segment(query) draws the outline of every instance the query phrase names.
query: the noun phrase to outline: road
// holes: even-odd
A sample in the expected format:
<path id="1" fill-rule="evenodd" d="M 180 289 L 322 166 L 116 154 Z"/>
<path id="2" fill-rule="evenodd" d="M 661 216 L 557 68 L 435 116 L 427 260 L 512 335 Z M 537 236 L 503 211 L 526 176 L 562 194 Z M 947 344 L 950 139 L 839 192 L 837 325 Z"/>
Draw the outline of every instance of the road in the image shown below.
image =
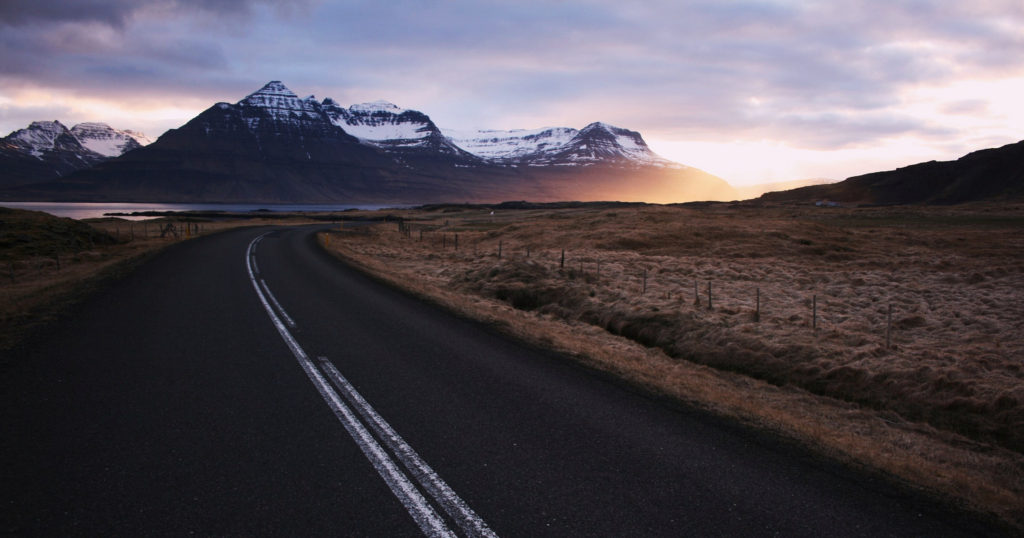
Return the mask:
<path id="1" fill-rule="evenodd" d="M 430 535 L 575 536 L 965 536 L 996 533 L 982 524 L 873 478 L 813 457 L 771 437 L 704 415 L 655 402 L 547 351 L 530 348 L 388 288 L 341 264 L 318 249 L 311 227 L 242 229 L 176 244 L 77 308 L 75 315 L 6 358 L 2 384 L 3 531 L 20 535 L 283 535 L 404 536 Z"/>

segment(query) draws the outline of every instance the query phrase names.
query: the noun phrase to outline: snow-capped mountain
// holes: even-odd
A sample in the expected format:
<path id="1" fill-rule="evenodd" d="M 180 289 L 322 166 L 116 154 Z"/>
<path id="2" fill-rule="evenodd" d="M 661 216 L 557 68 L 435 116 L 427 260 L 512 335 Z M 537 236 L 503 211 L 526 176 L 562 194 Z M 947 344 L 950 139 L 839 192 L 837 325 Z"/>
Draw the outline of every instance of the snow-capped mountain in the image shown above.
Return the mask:
<path id="1" fill-rule="evenodd" d="M 279 81 L 271 81 L 255 92 L 247 96 L 233 106 L 226 103 L 219 103 L 215 106 L 221 110 L 230 110 L 237 111 L 251 133 L 267 135 L 304 134 L 313 132 L 321 135 L 328 134 L 336 134 L 320 103 L 312 95 L 305 98 L 300 98 Z"/>
<path id="2" fill-rule="evenodd" d="M 315 166 L 319 164 L 356 163 L 379 167 L 384 161 L 376 150 L 365 145 L 333 124 L 321 103 L 312 96 L 301 98 L 279 81 L 272 81 L 233 104 L 222 102 L 215 104 L 179 128 L 170 130 L 148 148 L 177 154 L 190 161 L 221 162 L 217 173 L 231 173 L 266 165 Z M 134 161 L 132 153 L 124 158 Z"/>
<path id="3" fill-rule="evenodd" d="M 552 127 L 530 130 L 496 131 L 491 130 L 475 131 L 445 131 L 455 144 L 480 157 L 511 164 L 532 166 L 613 164 L 618 165 L 651 166 L 686 169 L 685 166 L 663 158 L 651 151 L 639 133 L 596 121 L 579 130 L 565 127 Z"/>
<path id="4" fill-rule="evenodd" d="M 333 123 L 352 135 L 369 144 L 390 152 L 426 152 L 473 161 L 473 156 L 450 141 L 426 114 L 415 110 L 406 110 L 386 101 L 357 104 L 344 108 L 328 97 L 323 103 L 324 108 Z"/>
<path id="5" fill-rule="evenodd" d="M 71 134 L 86 148 L 106 157 L 114 157 L 119 156 L 129 151 L 148 145 L 153 141 L 144 134 L 136 131 L 115 129 L 104 123 L 96 122 L 84 122 L 73 126 L 70 130 Z"/>
<path id="6" fill-rule="evenodd" d="M 114 129 L 102 123 L 81 123 L 69 129 L 58 121 L 38 121 L 30 124 L 27 128 L 17 130 L 0 140 L 0 167 L 4 171 L 0 176 L 0 185 L 45 181 L 93 166 L 98 163 L 149 143 L 149 139 L 140 133 Z"/>
<path id="7" fill-rule="evenodd" d="M 66 153 L 85 160 L 96 160 L 96 155 L 92 151 L 85 148 L 69 129 L 58 121 L 43 122 L 39 121 L 30 123 L 29 127 L 12 132 L 3 140 L 22 152 L 38 159 L 42 159 L 49 155 L 57 153 Z"/>
<path id="8" fill-rule="evenodd" d="M 731 199 L 731 189 L 720 178 L 664 160 L 652 153 L 638 133 L 596 122 L 582 129 L 558 128 L 505 132 L 489 131 L 466 136 L 443 133 L 426 114 L 380 101 L 343 107 L 331 99 L 301 98 L 279 81 L 272 81 L 235 103 L 218 102 L 177 129 L 169 130 L 155 142 L 76 173 L 73 180 L 51 182 L 0 192 L 0 198 L 30 200 L 106 200 L 180 202 L 428 203 L 449 201 L 564 200 L 682 201 L 696 199 Z M 112 136 L 84 138 L 93 148 L 110 150 Z M 83 147 L 90 154 L 102 159 L 101 154 Z"/>
<path id="9" fill-rule="evenodd" d="M 547 149 L 538 160 L 543 161 L 546 156 L 548 164 L 590 164 L 602 162 L 608 162 L 676 168 L 686 168 L 684 166 L 660 157 L 650 150 L 646 143 L 638 132 L 597 122 L 586 126 L 562 147 Z M 534 165 L 538 162 L 534 160 L 530 165 Z"/>
<path id="10" fill-rule="evenodd" d="M 105 159 L 103 155 L 87 149 L 64 125 L 57 121 L 32 122 L 27 128 L 15 131 L 0 141 L 0 184 L 5 186 L 49 180 L 67 175 L 77 170 L 87 168 Z"/>

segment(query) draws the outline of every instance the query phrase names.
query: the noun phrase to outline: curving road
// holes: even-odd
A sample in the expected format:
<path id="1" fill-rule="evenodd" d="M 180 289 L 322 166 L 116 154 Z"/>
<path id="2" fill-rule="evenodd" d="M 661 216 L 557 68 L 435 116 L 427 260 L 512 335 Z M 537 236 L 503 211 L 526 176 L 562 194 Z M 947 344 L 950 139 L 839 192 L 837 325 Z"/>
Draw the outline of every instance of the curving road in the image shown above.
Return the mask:
<path id="1" fill-rule="evenodd" d="M 695 412 L 669 408 L 631 392 L 547 352 L 526 347 L 376 283 L 318 250 L 312 228 L 238 230 L 177 244 L 77 309 L 75 316 L 7 358 L 2 377 L 2 531 L 19 535 L 128 535 L 561 536 L 961 536 L 997 534 L 995 530 L 868 477 L 813 458 L 771 438 Z"/>

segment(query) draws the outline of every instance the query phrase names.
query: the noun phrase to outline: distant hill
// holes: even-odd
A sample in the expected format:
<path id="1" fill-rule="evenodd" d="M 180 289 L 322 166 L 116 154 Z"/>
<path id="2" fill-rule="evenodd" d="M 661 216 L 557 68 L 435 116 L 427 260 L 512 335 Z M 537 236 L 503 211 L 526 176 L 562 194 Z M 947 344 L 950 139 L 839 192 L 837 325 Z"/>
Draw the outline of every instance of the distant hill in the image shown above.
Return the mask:
<path id="1" fill-rule="evenodd" d="M 595 121 L 582 129 L 556 128 L 547 136 L 526 136 L 521 132 L 509 132 L 501 146 L 492 132 L 473 132 L 458 140 L 440 130 L 426 114 L 381 101 L 344 108 L 331 99 L 300 98 L 279 81 L 272 81 L 236 103 L 216 103 L 179 128 L 168 131 L 155 142 L 60 179 L 0 190 L 0 199 L 58 201 L 302 203 L 383 203 L 496 202 L 520 199 L 536 201 L 605 200 L 668 202 L 735 199 L 736 191 L 724 181 L 706 172 L 658 157 L 647 146 L 639 133 Z"/>
<path id="2" fill-rule="evenodd" d="M 806 187 L 780 192 L 770 192 L 761 196 L 760 200 L 774 202 L 812 202 L 825 200 L 847 204 L 870 205 L 929 204 L 954 204 L 977 201 L 1016 200 L 1024 199 L 1024 141 L 1000 147 L 973 152 L 955 161 L 930 161 L 893 170 L 852 177 L 839 183 Z"/>
<path id="3" fill-rule="evenodd" d="M 835 183 L 835 180 L 820 178 L 814 178 L 810 179 L 806 179 L 746 185 L 734 185 L 738 195 L 738 200 L 746 200 L 758 197 L 765 193 L 790 190 L 808 186 L 829 184 L 830 183 Z"/>

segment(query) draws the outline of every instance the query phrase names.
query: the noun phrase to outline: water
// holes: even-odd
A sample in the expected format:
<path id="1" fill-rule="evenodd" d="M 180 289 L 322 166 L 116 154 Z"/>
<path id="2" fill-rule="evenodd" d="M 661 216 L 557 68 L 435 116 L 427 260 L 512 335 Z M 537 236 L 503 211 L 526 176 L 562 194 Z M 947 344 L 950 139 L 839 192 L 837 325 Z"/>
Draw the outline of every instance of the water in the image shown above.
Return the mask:
<path id="1" fill-rule="evenodd" d="M 274 212 L 337 212 L 351 209 L 370 210 L 412 207 L 407 205 L 300 204 L 172 204 L 150 203 L 66 203 L 44 202 L 0 202 L 0 206 L 5 207 L 46 212 L 56 216 L 76 219 L 101 218 L 110 213 L 127 213 L 147 211 L 208 211 L 249 212 L 259 210 L 268 210 Z M 129 220 L 142 220 L 154 217 L 119 217 Z"/>

